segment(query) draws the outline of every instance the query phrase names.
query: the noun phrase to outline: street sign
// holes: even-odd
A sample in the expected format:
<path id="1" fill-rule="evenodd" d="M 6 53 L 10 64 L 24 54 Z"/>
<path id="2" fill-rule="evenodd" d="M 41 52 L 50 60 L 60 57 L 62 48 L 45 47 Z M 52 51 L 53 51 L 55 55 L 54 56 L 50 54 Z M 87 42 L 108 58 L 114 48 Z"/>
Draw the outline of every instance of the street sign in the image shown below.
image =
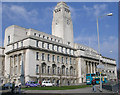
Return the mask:
<path id="1" fill-rule="evenodd" d="M 97 68 L 104 69 L 104 65 L 97 65 Z"/>

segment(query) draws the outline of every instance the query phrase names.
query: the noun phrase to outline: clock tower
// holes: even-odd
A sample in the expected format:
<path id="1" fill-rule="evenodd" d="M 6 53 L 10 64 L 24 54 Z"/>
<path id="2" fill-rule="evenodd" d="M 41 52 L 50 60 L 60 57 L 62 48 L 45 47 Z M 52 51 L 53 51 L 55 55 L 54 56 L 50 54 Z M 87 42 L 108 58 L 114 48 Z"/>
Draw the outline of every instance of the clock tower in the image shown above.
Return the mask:
<path id="1" fill-rule="evenodd" d="M 73 26 L 72 22 L 71 15 L 69 8 L 65 2 L 59 2 L 55 8 L 53 12 L 53 16 L 52 27 L 52 35 L 54 35 L 63 39 L 65 45 L 66 44 L 67 44 L 73 47 Z"/>

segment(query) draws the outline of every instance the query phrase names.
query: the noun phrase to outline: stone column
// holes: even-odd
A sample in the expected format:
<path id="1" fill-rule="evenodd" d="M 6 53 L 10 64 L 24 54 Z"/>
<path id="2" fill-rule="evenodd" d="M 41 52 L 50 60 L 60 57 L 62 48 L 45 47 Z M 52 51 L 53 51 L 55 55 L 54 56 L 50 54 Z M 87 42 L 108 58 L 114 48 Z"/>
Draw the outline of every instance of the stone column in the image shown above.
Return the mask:
<path id="1" fill-rule="evenodd" d="M 24 83 L 24 54 L 22 54 L 21 57 L 21 74 L 20 78 L 22 86 Z"/>
<path id="2" fill-rule="evenodd" d="M 89 60 L 89 73 L 91 73 L 91 62 Z"/>
<path id="3" fill-rule="evenodd" d="M 95 73 L 96 73 L 95 68 L 95 63 L 93 64 L 94 72 Z"/>
<path id="4" fill-rule="evenodd" d="M 12 65 L 13 63 L 12 67 L 13 66 L 12 74 L 13 73 L 12 75 L 14 76 L 14 55 L 12 61 L 13 59 Z"/>
<path id="5" fill-rule="evenodd" d="M 98 62 L 96 66 L 97 71 L 98 73 L 98 67 L 97 69 Z"/>
<path id="6" fill-rule="evenodd" d="M 89 74 L 90 72 L 90 65 L 89 64 L 90 64 L 88 60 L 88 72 Z"/>
<path id="7" fill-rule="evenodd" d="M 85 61 L 86 63 L 86 75 L 88 72 L 88 68 L 87 61 Z"/>
<path id="8" fill-rule="evenodd" d="M 19 56 L 17 54 L 17 75 L 19 75 Z"/>
<path id="9" fill-rule="evenodd" d="M 91 70 L 91 74 L 92 72 L 92 62 L 90 62 Z"/>
<path id="10" fill-rule="evenodd" d="M 12 69 L 11 71 L 12 67 L 12 57 L 10 57 L 10 69 L 9 67 L 10 71 L 10 77 L 12 74 Z"/>
<path id="11" fill-rule="evenodd" d="M 94 73 L 94 62 L 92 62 L 92 73 Z"/>

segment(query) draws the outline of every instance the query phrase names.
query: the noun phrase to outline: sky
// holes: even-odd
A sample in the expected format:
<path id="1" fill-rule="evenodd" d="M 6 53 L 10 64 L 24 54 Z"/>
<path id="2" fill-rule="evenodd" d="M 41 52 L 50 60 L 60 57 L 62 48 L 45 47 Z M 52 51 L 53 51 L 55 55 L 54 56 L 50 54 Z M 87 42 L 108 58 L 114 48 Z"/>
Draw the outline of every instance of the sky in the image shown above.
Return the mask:
<path id="1" fill-rule="evenodd" d="M 97 35 L 97 26 L 96 22 L 97 16 L 101 16 L 106 14 L 109 13 L 113 13 L 113 16 L 108 16 L 102 17 L 98 19 L 99 26 L 100 40 L 100 53 L 104 56 L 116 59 L 117 63 L 117 67 L 118 65 L 118 2 L 67 2 L 68 7 L 69 6 L 71 13 L 72 20 L 73 24 L 74 40 L 75 43 L 79 43 L 84 45 L 89 46 L 95 49 L 96 50 L 98 50 Z M 31 28 L 50 34 L 52 33 L 52 24 L 53 12 L 55 5 L 56 7 L 57 2 L 3 2 L 2 5 L 2 37 L 0 41 L 0 46 L 2 41 L 3 43 L 4 38 L 4 34 L 5 28 L 6 28 L 11 25 L 17 25 L 26 28 Z"/>

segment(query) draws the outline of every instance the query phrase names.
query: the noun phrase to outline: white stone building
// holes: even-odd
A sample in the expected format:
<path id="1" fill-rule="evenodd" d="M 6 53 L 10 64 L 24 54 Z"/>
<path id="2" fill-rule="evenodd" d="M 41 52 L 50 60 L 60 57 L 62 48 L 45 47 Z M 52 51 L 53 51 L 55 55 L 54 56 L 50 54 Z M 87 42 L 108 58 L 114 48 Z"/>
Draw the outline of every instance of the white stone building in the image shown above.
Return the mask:
<path id="1" fill-rule="evenodd" d="M 5 61 L 4 48 L 0 47 L 0 86 L 2 82 L 3 84 L 4 74 L 4 67 Z"/>
<path id="2" fill-rule="evenodd" d="M 96 50 L 93 49 L 87 46 L 82 45 L 80 44 L 74 43 L 73 38 L 73 26 L 72 22 L 71 15 L 69 8 L 65 2 L 59 2 L 55 8 L 53 12 L 52 31 L 52 35 L 47 34 L 33 29 L 28 29 L 15 25 L 10 26 L 5 30 L 4 49 L 5 58 L 4 69 L 4 82 L 9 82 L 7 81 L 13 82 L 14 80 L 16 84 L 20 82 L 23 84 L 28 81 L 30 80 L 35 81 L 50 80 L 51 82 L 58 83 L 62 85 L 68 85 L 68 84 L 72 85 L 80 83 L 86 82 L 86 74 L 89 73 L 96 73 L 97 70 L 98 72 L 97 66 L 99 63 L 99 55 Z M 101 55 L 100 56 L 100 64 L 103 64 L 105 67 L 105 69 L 101 71 L 107 74 L 109 79 L 116 79 L 117 77 L 116 61 L 113 59 L 108 58 Z"/>

